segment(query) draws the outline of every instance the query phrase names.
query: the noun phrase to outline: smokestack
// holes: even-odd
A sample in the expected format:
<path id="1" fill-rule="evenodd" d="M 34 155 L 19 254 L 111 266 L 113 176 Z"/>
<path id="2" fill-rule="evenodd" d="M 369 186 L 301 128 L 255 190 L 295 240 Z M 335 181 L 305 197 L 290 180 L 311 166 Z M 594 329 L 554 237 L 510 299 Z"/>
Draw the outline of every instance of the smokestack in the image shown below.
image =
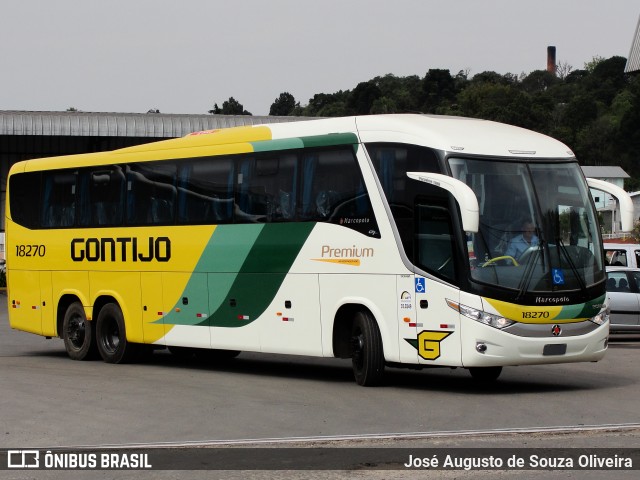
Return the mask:
<path id="1" fill-rule="evenodd" d="M 548 46 L 547 49 L 547 71 L 552 74 L 556 76 L 556 47 L 554 46 Z"/>

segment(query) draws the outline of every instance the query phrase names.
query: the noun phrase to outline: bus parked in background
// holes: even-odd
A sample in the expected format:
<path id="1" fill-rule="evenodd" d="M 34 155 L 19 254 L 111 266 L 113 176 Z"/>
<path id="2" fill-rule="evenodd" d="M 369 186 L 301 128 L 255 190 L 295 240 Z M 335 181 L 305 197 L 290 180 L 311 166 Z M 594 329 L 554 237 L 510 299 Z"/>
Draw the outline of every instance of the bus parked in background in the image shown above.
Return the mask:
<path id="1" fill-rule="evenodd" d="M 168 347 L 173 353 L 206 352 L 223 358 L 245 351 L 350 358 L 357 383 L 372 386 L 382 381 L 385 366 L 466 367 L 475 378 L 495 380 L 504 366 L 601 360 L 607 350 L 608 330 L 605 265 L 600 230 L 588 187 L 574 154 L 561 142 L 520 128 L 474 119 L 420 115 L 382 115 L 318 120 L 198 132 L 185 137 L 108 152 L 24 161 L 13 166 L 9 174 L 6 213 L 9 318 L 12 328 L 50 337 L 61 337 L 70 358 L 82 360 L 98 354 L 111 364 L 132 361 L 145 346 Z M 590 179 L 589 184 L 619 197 L 625 230 L 631 228 L 630 198 L 619 188 Z"/>

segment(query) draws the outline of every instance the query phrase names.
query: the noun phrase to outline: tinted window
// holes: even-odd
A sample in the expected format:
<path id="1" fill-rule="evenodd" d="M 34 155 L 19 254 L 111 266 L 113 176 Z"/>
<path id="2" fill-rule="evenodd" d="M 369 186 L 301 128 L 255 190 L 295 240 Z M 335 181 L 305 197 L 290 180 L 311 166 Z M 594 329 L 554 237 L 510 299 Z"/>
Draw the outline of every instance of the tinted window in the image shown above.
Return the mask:
<path id="1" fill-rule="evenodd" d="M 238 163 L 236 198 L 238 208 L 236 212 L 236 223 L 250 222 L 290 221 L 295 220 L 296 214 L 297 182 L 297 155 L 290 153 L 282 153 L 278 155 L 273 155 L 241 158 Z"/>
<path id="2" fill-rule="evenodd" d="M 450 212 L 450 207 L 446 198 L 421 198 L 416 201 L 415 211 L 416 215 L 416 233 L 414 242 L 415 262 L 418 266 L 436 275 L 454 281 L 456 280 L 456 263 L 454 259 L 455 251 L 455 240 Z"/>
<path id="3" fill-rule="evenodd" d="M 414 250 L 415 209 L 418 196 L 429 193 L 435 197 L 439 195 L 446 199 L 446 195 L 437 189 L 419 182 L 409 179 L 406 172 L 421 172 L 442 173 L 437 157 L 434 151 L 429 148 L 402 144 L 377 143 L 365 145 L 370 157 L 390 207 L 406 255 L 411 262 L 417 261 Z"/>
<path id="4" fill-rule="evenodd" d="M 80 181 L 81 211 L 79 224 L 83 226 L 109 226 L 120 225 L 123 221 L 125 176 L 120 166 L 109 166 L 89 170 L 85 170 L 80 173 Z"/>
<path id="5" fill-rule="evenodd" d="M 293 150 L 243 155 L 207 157 L 172 161 L 160 161 L 44 172 L 40 188 L 40 174 L 17 174 L 11 177 L 11 206 L 14 220 L 26 226 L 52 228 L 75 226 L 92 227 L 125 225 L 146 225 L 252 223 L 300 221 L 332 222 L 374 237 L 380 236 L 369 198 L 352 146 L 340 148 Z M 34 199 L 33 192 L 41 191 L 42 207 Z"/>
<path id="6" fill-rule="evenodd" d="M 607 291 L 612 292 L 630 292 L 630 288 L 627 276 L 625 272 L 608 272 L 607 275 L 608 278 L 607 283 Z"/>
<path id="7" fill-rule="evenodd" d="M 133 225 L 153 225 L 172 224 L 175 220 L 175 211 L 177 194 L 176 181 L 176 165 L 172 162 L 150 162 L 129 165 L 127 173 L 127 223 Z"/>
<path id="8" fill-rule="evenodd" d="M 302 178 L 301 215 L 302 219 L 330 222 L 346 226 L 371 236 L 379 236 L 377 224 L 373 215 L 371 204 L 358 165 L 351 149 L 310 152 L 304 152 L 302 159 Z"/>
<path id="9" fill-rule="evenodd" d="M 26 173 L 13 175 L 10 179 L 9 185 L 10 199 L 10 214 L 13 221 L 28 228 L 36 228 L 40 225 L 39 212 L 41 183 L 41 175 L 38 171 L 37 173 Z"/>
<path id="10" fill-rule="evenodd" d="M 76 183 L 77 173 L 73 171 L 62 170 L 49 172 L 44 175 L 42 208 L 40 214 L 41 225 L 46 228 L 53 228 L 70 227 L 74 225 L 76 214 Z"/>
<path id="11" fill-rule="evenodd" d="M 207 158 L 190 160 L 180 167 L 180 171 L 178 184 L 179 206 L 178 218 L 180 223 L 205 224 L 229 223 L 233 220 L 234 202 L 234 193 L 235 165 L 231 158 L 218 158 L 212 159 Z"/>

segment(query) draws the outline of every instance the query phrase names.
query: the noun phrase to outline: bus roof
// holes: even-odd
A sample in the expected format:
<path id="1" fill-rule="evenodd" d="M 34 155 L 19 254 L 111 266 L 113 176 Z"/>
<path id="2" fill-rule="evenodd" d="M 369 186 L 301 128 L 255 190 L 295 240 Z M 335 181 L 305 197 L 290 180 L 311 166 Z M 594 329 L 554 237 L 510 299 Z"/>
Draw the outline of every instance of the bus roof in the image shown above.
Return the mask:
<path id="1" fill-rule="evenodd" d="M 550 137 L 522 128 L 491 121 L 463 117 L 413 114 L 391 114 L 350 117 L 341 117 L 265 125 L 271 132 L 273 140 L 280 139 L 300 138 L 347 132 L 357 134 L 361 142 L 403 142 L 431 147 L 439 150 L 493 156 L 521 156 L 545 158 L 571 158 L 575 155 L 566 145 Z M 222 133 L 223 129 L 206 132 L 197 132 L 186 137 Z M 242 128 L 232 130 L 241 132 Z"/>
<path id="2" fill-rule="evenodd" d="M 566 145 L 550 137 L 522 128 L 490 121 L 462 117 L 410 114 L 392 114 L 334 118 L 227 128 L 193 133 L 183 137 L 129 147 L 113 151 L 34 160 L 20 163 L 19 169 L 31 170 L 61 168 L 82 165 L 96 165 L 132 161 L 144 161 L 214 155 L 243 153 L 304 147 L 309 144 L 326 145 L 365 142 L 395 142 L 421 145 L 448 152 L 504 157 L 549 158 L 571 158 L 575 155 Z"/>
<path id="3" fill-rule="evenodd" d="M 517 156 L 540 158 L 573 158 L 574 154 L 569 147 L 555 139 L 533 131 L 514 126 L 486 120 L 452 116 L 422 115 L 386 115 L 357 117 L 358 128 L 362 142 L 373 141 L 374 136 L 378 142 L 385 132 L 397 142 L 399 136 L 406 136 L 406 141 L 444 151 L 483 155 L 512 157 Z"/>

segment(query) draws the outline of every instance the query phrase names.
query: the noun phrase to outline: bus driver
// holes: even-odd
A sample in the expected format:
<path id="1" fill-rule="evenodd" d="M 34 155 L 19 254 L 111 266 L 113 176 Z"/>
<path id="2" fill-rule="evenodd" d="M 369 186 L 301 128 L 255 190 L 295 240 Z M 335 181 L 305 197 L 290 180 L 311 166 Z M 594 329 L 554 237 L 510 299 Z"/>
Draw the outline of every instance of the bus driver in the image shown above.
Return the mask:
<path id="1" fill-rule="evenodd" d="M 535 233 L 535 227 L 532 221 L 527 219 L 522 224 L 522 233 L 516 236 L 510 241 L 507 249 L 504 255 L 510 256 L 516 259 L 519 259 L 523 253 L 527 251 L 531 247 L 539 245 L 539 240 Z"/>

